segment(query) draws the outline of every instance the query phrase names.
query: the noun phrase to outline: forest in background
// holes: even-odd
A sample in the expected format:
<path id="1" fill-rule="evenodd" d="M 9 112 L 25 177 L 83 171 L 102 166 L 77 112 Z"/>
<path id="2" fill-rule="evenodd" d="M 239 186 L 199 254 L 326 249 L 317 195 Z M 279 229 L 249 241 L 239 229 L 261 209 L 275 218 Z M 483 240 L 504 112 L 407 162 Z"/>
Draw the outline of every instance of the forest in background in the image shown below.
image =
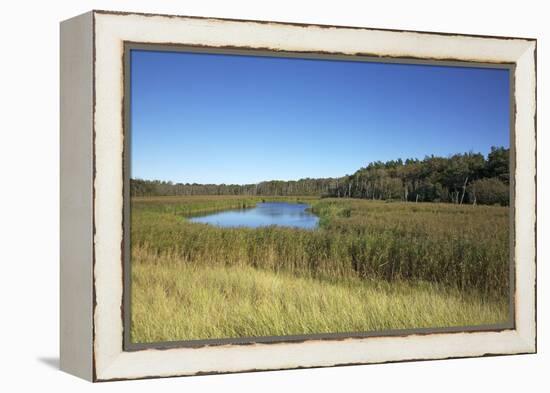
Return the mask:
<path id="1" fill-rule="evenodd" d="M 175 183 L 169 181 L 130 179 L 130 192 L 132 196 L 177 196 L 210 195 L 273 196 L 310 196 L 422 202 L 442 202 L 460 204 L 496 204 L 505 206 L 509 205 L 510 160 L 509 149 L 502 147 L 492 147 L 487 157 L 480 153 L 459 153 L 449 157 L 427 156 L 423 160 L 415 159 L 380 161 L 373 162 L 351 174 L 336 178 L 310 178 L 288 181 L 277 180 L 265 181 L 255 184 L 219 184 Z"/>

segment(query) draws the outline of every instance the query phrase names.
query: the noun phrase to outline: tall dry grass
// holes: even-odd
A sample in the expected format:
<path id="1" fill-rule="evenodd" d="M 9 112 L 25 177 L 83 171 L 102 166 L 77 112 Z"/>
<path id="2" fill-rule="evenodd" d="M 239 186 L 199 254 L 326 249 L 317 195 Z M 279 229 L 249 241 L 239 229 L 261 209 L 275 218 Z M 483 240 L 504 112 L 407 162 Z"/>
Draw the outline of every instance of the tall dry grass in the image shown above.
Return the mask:
<path id="1" fill-rule="evenodd" d="M 255 228 L 222 228 L 189 222 L 186 217 L 218 210 L 252 207 L 261 200 L 289 200 L 289 198 L 197 197 L 133 198 L 131 219 L 132 267 L 132 342 L 147 342 L 215 338 L 365 331 L 390 329 L 457 326 L 502 323 L 508 319 L 509 253 L 508 207 L 462 206 L 443 204 L 390 203 L 366 200 L 293 198 L 289 201 L 306 200 L 320 217 L 320 228 L 316 230 L 274 227 Z"/>
<path id="2" fill-rule="evenodd" d="M 347 199 L 308 200 L 314 212 L 320 216 L 321 228 L 315 231 L 292 228 L 273 227 L 255 228 L 223 228 L 187 222 L 185 216 L 209 211 L 254 206 L 261 198 L 193 197 L 148 201 L 134 200 L 132 207 L 132 224 L 131 237 L 132 245 L 147 248 L 156 255 L 168 253 L 189 264 L 213 266 L 248 266 L 276 272 L 282 271 L 305 277 L 315 277 L 330 280 L 351 277 L 370 279 L 382 279 L 389 282 L 396 280 L 421 280 L 445 285 L 465 291 L 473 289 L 484 296 L 500 297 L 508 295 L 509 275 L 509 209 L 504 207 L 439 204 L 389 203 Z"/>
<path id="3" fill-rule="evenodd" d="M 327 281 L 258 269 L 247 266 L 203 266 L 185 263 L 175 255 L 157 255 L 145 248 L 138 247 L 133 249 L 132 284 L 132 319 L 131 338 L 133 342 L 156 342 L 180 340 L 227 338 L 378 331 L 387 329 L 430 328 L 500 323 L 507 320 L 508 312 L 506 301 L 485 299 L 432 283 L 397 281 L 391 283 L 381 280 L 365 280 L 354 278 Z"/>

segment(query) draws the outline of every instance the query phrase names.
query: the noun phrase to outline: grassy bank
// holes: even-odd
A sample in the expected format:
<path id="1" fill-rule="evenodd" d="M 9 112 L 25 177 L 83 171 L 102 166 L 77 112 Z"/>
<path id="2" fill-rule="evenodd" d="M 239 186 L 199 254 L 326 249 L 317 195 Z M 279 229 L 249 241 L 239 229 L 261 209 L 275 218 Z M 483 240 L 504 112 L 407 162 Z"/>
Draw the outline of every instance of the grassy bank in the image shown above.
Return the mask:
<path id="1" fill-rule="evenodd" d="M 274 227 L 254 229 L 244 228 L 221 228 L 187 222 L 185 216 L 224 209 L 250 207 L 265 198 L 222 197 L 201 197 L 135 198 L 132 203 L 132 341 L 139 342 L 210 338 L 377 330 L 381 329 L 454 326 L 503 322 L 507 319 L 508 271 L 508 208 L 487 206 L 462 206 L 443 204 L 390 203 L 347 199 L 306 199 L 321 219 L 321 228 L 313 231 Z M 293 202 L 307 198 L 290 198 Z M 289 198 L 267 198 L 285 201 Z"/>
<path id="2" fill-rule="evenodd" d="M 458 291 L 423 282 L 413 284 L 402 281 L 392 283 L 376 280 L 346 279 L 331 282 L 256 269 L 251 267 L 201 266 L 184 263 L 175 255 L 156 256 L 145 248 L 134 249 L 132 274 L 133 282 L 132 335 L 133 341 L 144 342 L 168 341 L 178 339 L 198 339 L 345 332 L 352 332 L 419 327 L 439 327 L 497 323 L 507 318 L 507 305 L 506 301 L 486 300 L 471 295 L 466 297 Z"/>

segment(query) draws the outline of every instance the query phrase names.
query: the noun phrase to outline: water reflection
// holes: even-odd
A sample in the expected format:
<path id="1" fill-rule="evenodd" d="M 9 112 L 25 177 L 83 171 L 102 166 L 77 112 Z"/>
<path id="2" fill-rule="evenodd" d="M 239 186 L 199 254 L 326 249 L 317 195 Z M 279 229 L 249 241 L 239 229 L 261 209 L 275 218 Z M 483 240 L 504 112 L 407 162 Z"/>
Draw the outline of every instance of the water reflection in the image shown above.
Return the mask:
<path id="1" fill-rule="evenodd" d="M 295 227 L 305 229 L 313 229 L 317 227 L 319 218 L 308 210 L 309 205 L 302 203 L 272 202 L 257 203 L 255 208 L 224 211 L 190 218 L 190 222 L 203 223 L 223 227 L 247 227 L 254 228 L 273 225 L 287 227 Z"/>

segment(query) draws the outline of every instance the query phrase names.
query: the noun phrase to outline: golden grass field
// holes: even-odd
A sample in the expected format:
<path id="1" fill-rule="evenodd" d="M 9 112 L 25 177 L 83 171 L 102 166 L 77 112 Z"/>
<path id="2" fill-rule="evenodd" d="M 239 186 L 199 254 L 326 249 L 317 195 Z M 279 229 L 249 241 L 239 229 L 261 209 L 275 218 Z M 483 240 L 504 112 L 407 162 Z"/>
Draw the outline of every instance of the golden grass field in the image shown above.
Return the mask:
<path id="1" fill-rule="evenodd" d="M 131 341 L 137 343 L 183 340 L 325 333 L 361 332 L 390 329 L 451 327 L 507 322 L 509 313 L 509 207 L 417 203 L 389 203 L 371 200 L 224 196 L 194 196 L 190 197 L 145 197 L 132 199 L 131 222 Z M 320 218 L 320 228 L 315 230 L 276 227 L 250 228 L 222 228 L 186 221 L 190 215 L 228 209 L 251 207 L 263 200 L 306 201 Z"/>

